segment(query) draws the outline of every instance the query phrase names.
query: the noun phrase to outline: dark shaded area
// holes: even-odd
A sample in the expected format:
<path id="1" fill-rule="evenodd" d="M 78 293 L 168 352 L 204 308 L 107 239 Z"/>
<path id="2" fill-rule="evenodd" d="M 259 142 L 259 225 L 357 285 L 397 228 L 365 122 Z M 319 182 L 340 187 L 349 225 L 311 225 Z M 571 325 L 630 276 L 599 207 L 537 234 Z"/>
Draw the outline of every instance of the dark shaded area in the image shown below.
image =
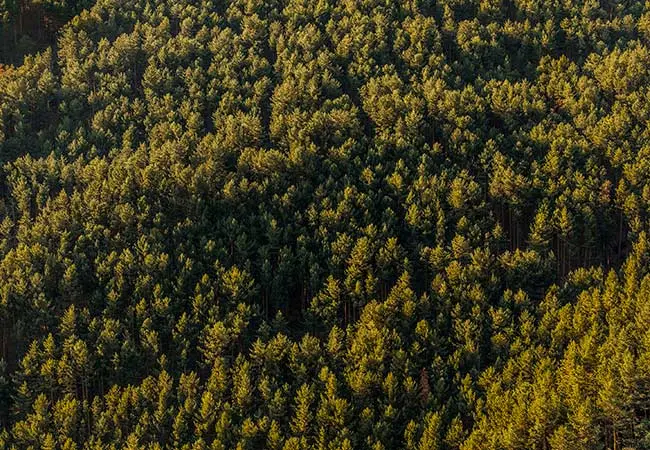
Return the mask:
<path id="1" fill-rule="evenodd" d="M 3 0 L 4 7 L 0 3 L 0 64 L 10 65 L 21 65 L 25 55 L 37 53 L 55 44 L 58 30 L 84 8 L 91 5 L 90 1 L 61 1 Z"/>

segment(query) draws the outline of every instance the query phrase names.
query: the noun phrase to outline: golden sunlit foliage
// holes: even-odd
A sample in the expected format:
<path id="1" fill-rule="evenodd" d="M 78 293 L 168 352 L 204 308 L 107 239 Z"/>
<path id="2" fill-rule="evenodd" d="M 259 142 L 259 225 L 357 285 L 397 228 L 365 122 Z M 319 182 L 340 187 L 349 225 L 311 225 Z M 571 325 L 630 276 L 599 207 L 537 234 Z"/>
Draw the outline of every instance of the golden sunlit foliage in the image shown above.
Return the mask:
<path id="1" fill-rule="evenodd" d="M 650 132 L 650 6 L 641 1 L 355 0 L 100 0 L 96 2 L 0 0 L 0 62 L 0 96 L 0 449 L 361 449 L 530 450 L 650 448 Z"/>

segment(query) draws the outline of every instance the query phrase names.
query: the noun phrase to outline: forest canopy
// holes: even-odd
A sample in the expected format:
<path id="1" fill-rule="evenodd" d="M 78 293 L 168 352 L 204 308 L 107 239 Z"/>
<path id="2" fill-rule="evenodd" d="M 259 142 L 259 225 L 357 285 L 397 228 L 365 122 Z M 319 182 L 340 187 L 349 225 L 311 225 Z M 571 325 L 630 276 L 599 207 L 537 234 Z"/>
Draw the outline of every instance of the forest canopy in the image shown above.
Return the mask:
<path id="1" fill-rule="evenodd" d="M 525 450 L 647 449 L 650 439 L 650 3 L 630 0 L 97 0 L 0 0 L 0 448 L 17 449 Z"/>

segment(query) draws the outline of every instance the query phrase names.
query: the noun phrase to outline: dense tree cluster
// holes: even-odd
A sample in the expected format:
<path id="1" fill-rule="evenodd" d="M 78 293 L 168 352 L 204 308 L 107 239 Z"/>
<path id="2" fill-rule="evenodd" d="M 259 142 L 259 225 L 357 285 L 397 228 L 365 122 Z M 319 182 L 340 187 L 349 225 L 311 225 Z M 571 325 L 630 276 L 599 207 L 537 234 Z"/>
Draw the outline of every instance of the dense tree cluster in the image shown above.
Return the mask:
<path id="1" fill-rule="evenodd" d="M 0 439 L 0 449 L 350 449 L 473 450 L 650 448 L 650 5 L 639 1 L 529 0 L 99 0 L 92 6 L 73 0 L 0 0 L 1 62 L 15 61 L 25 16 L 42 27 L 44 17 L 75 15 L 59 32 L 55 46 L 0 68 Z"/>

